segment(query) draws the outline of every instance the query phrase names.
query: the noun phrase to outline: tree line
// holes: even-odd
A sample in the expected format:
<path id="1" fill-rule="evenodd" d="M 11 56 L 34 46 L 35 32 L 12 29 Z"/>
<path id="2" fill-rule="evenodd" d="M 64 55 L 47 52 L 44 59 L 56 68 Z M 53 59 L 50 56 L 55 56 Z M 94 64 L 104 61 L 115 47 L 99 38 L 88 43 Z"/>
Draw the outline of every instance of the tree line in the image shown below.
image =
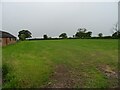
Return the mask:
<path id="1" fill-rule="evenodd" d="M 79 39 L 77 38 L 84 39 L 118 39 L 120 36 L 120 30 L 119 32 L 118 27 L 116 24 L 114 28 L 113 27 L 114 33 L 113 32 L 112 36 L 103 36 L 103 34 L 102 33 L 98 33 L 98 36 L 96 37 L 92 37 L 92 32 L 91 31 L 87 31 L 87 29 L 85 28 L 78 28 L 77 33 L 76 31 L 75 35 L 71 36 L 73 37 L 68 37 L 66 33 L 61 33 L 59 36 L 59 38 L 54 38 L 50 37 L 49 38 L 47 34 L 43 35 L 43 39 L 42 37 L 43 40 L 58 39 Z M 20 41 L 21 39 L 22 41 L 28 39 L 26 38 L 31 38 L 32 37 L 32 33 L 28 30 L 23 30 L 19 31 L 19 32 L 18 36 Z"/>

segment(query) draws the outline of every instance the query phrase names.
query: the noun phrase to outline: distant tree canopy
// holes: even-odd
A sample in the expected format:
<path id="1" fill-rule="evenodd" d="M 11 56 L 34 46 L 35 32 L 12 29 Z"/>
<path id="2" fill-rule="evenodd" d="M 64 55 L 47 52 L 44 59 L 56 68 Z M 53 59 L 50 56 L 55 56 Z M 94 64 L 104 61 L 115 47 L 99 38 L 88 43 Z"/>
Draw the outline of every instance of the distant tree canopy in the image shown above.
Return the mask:
<path id="1" fill-rule="evenodd" d="M 23 40 L 22 41 L 27 39 L 25 38 L 29 38 L 33 36 L 31 36 L 32 34 L 30 31 L 26 30 L 22 30 L 18 32 L 19 34 L 18 33 L 19 40 Z"/>
<path id="2" fill-rule="evenodd" d="M 65 39 L 66 37 L 67 39 L 67 34 L 65 33 L 63 33 L 58 36 Z"/>
<path id="3" fill-rule="evenodd" d="M 44 36 L 43 34 L 43 37 L 45 40 L 49 38 L 48 37 L 46 33 Z"/>
<path id="4" fill-rule="evenodd" d="M 103 37 L 103 34 L 101 33 L 98 34 L 99 37 Z"/>
<path id="5" fill-rule="evenodd" d="M 92 33 L 93 32 L 88 31 L 90 32 L 85 32 L 88 30 L 85 28 L 79 28 L 77 33 L 76 31 L 75 37 L 78 38 L 87 38 L 91 37 Z"/>

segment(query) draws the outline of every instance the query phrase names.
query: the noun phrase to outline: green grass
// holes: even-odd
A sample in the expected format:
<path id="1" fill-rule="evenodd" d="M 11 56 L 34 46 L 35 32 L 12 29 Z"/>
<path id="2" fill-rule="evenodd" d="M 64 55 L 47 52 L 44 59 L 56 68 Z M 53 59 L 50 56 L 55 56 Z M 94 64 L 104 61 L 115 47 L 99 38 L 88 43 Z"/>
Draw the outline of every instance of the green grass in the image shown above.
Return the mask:
<path id="1" fill-rule="evenodd" d="M 81 74 L 82 75 L 78 77 L 81 78 L 82 86 L 81 83 L 76 83 L 73 87 L 101 88 L 108 87 L 114 87 L 114 83 L 118 83 L 116 79 L 111 80 L 105 76 L 105 74 L 101 71 L 99 69 L 102 65 L 106 66 L 107 64 L 111 69 L 112 70 L 117 71 L 118 57 L 118 40 L 108 40 L 96 39 L 92 40 L 88 39 L 84 39 L 80 40 L 78 39 L 76 40 L 55 40 L 27 41 L 19 42 L 13 45 L 11 45 L 4 47 L 2 52 L 3 54 L 3 65 L 7 65 L 9 73 L 5 76 L 6 81 L 4 82 L 3 86 L 4 88 L 19 87 L 26 88 L 35 87 L 39 88 L 40 87 L 44 87 L 50 80 L 50 78 L 53 73 L 55 69 L 55 66 L 59 64 L 63 64 L 67 66 L 71 72 L 77 75 Z"/>

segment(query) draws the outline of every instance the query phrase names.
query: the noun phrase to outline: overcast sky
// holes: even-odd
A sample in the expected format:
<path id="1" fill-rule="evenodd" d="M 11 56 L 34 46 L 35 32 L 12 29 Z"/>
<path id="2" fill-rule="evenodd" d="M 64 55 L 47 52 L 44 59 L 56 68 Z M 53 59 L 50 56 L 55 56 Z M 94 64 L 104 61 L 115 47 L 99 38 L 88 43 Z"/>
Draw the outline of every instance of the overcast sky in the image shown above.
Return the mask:
<path id="1" fill-rule="evenodd" d="M 51 37 L 58 36 L 60 35 L 60 33 L 64 32 L 68 34 L 68 36 L 73 36 L 79 27 L 80 28 L 85 28 L 89 31 L 92 31 L 94 36 L 101 32 L 105 35 L 111 35 L 114 24 L 118 22 L 118 3 L 116 2 L 5 2 L 3 3 L 2 4 L 2 16 L 3 14 L 2 21 L 2 29 L 7 31 L 11 33 L 16 36 L 18 35 L 18 31 L 19 31 L 22 29 L 27 29 L 31 31 L 33 37 L 41 37 L 45 34 L 46 34 Z"/>

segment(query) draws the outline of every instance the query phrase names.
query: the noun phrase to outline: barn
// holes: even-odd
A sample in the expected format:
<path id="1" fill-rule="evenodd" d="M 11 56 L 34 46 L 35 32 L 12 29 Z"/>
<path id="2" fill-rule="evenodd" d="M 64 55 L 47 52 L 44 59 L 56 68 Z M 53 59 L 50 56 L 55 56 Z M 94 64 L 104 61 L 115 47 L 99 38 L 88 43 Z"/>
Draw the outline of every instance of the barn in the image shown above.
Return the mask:
<path id="1" fill-rule="evenodd" d="M 6 46 L 7 45 L 16 43 L 16 39 L 17 41 L 16 37 L 9 33 L 4 31 L 0 31 L 0 46 Z"/>

